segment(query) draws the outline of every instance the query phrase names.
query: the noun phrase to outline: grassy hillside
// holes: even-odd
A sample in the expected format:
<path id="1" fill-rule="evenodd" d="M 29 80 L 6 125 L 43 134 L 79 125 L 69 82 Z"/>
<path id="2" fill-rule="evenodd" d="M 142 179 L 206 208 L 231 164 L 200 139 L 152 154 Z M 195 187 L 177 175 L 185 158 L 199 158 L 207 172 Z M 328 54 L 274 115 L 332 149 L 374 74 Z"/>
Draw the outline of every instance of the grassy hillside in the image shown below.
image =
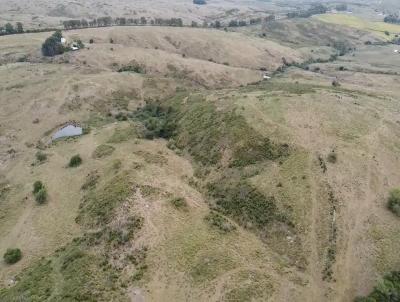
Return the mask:
<path id="1" fill-rule="evenodd" d="M 400 32 L 400 25 L 386 23 L 384 22 L 374 22 L 366 20 L 356 16 L 340 14 L 327 14 L 323 15 L 316 16 L 316 18 L 322 21 L 351 27 L 363 30 L 368 31 L 381 38 L 387 40 L 391 40 L 394 36 Z M 385 34 L 386 30 L 391 34 L 389 35 Z"/>
<path id="2" fill-rule="evenodd" d="M 320 35 L 316 20 L 284 22 L 269 33 L 273 42 L 266 37 L 204 29 L 108 28 L 71 31 L 66 34 L 68 39 L 79 38 L 87 45 L 85 49 L 49 59 L 41 57 L 37 50 L 46 35 L 39 34 L 2 37 L 0 79 L 3 85 L 0 89 L 0 229 L 0 253 L 4 254 L 8 248 L 21 248 L 22 258 L 14 264 L 0 263 L 0 301 L 57 301 L 74 300 L 97 301 L 320 301 L 350 301 L 359 296 L 367 296 L 382 277 L 400 268 L 397 250 L 400 246 L 398 217 L 387 209 L 387 195 L 400 184 L 399 138 L 397 73 L 400 63 L 395 57 L 386 56 L 390 66 L 377 57 L 387 48 L 363 45 L 365 36 L 357 40 L 355 32 L 350 29 L 337 37 L 355 47 L 350 53 L 323 60 L 320 53 L 313 53 L 315 60 L 310 60 L 292 43 L 280 44 L 279 31 L 291 28 L 307 50 L 326 48 L 327 53 L 337 54 L 337 49 L 323 45 L 332 40 Z M 52 141 L 52 134 L 68 122 L 83 126 L 84 136 Z M 47 191 L 47 201 L 38 204 L 32 191 L 35 181 L 42 181 Z M 273 79 L 262 81 L 261 66 L 273 72 Z M 69 161 L 76 154 L 83 160 L 79 165 L 70 168 Z M 325 22 L 322 30 L 334 34 L 339 31 Z M 383 292 L 379 286 L 370 296 L 377 297 Z"/>

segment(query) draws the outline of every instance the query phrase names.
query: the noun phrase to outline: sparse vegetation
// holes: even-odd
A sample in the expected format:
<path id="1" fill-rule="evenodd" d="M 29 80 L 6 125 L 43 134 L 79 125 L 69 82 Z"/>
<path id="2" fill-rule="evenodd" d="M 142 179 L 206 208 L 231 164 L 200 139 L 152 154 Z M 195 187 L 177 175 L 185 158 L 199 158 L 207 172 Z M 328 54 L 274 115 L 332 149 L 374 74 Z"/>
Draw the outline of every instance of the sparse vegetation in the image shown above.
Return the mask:
<path id="1" fill-rule="evenodd" d="M 86 225 L 92 226 L 105 224 L 109 222 L 113 216 L 113 210 L 123 202 L 129 195 L 132 191 L 132 184 L 130 183 L 128 173 L 124 172 L 121 172 L 114 176 L 103 184 L 88 192 L 84 197 L 84 201 L 81 205 L 80 211 L 76 221 Z"/>
<path id="2" fill-rule="evenodd" d="M 172 206 L 177 209 L 183 210 L 187 210 L 188 208 L 188 207 L 187 203 L 185 199 L 181 197 L 175 197 L 177 198 L 173 198 L 169 201 Z"/>
<path id="3" fill-rule="evenodd" d="M 82 163 L 82 159 L 80 155 L 79 154 L 72 156 L 68 164 L 68 167 L 72 167 L 71 168 L 80 166 Z"/>
<path id="4" fill-rule="evenodd" d="M 387 205 L 389 210 L 393 212 L 396 215 L 400 217 L 400 189 L 394 189 L 391 191 L 390 192 Z"/>
<path id="5" fill-rule="evenodd" d="M 209 183 L 207 187 L 210 197 L 214 199 L 216 204 L 217 210 L 235 219 L 239 223 L 245 227 L 262 229 L 275 220 L 282 220 L 283 217 L 281 217 L 275 203 L 274 197 L 267 197 L 262 194 L 255 188 L 251 186 L 245 181 L 233 181 L 229 178 L 223 178 L 213 183 Z"/>
<path id="6" fill-rule="evenodd" d="M 113 146 L 109 145 L 101 144 L 103 145 L 99 145 L 95 150 L 92 155 L 93 158 L 98 159 L 109 156 L 110 155 L 115 151 L 115 148 Z"/>
<path id="7" fill-rule="evenodd" d="M 22 253 L 20 249 L 18 248 L 15 248 L 11 249 L 7 249 L 7 250 L 3 256 L 4 261 L 8 264 L 13 264 L 19 261 L 22 257 Z"/>
<path id="8" fill-rule="evenodd" d="M 204 218 L 206 222 L 208 222 L 211 226 L 216 228 L 220 231 L 226 233 L 233 231 L 236 229 L 235 225 L 233 224 L 227 219 L 222 215 L 217 212 L 213 211 L 212 211 Z"/>

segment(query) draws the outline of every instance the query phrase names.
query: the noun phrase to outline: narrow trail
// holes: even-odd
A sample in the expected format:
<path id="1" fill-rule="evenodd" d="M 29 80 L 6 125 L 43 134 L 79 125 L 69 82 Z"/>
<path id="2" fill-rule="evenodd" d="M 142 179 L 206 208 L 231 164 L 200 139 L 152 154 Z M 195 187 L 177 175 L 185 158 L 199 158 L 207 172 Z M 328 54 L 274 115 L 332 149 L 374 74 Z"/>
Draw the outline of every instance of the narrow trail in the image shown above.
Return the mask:
<path id="1" fill-rule="evenodd" d="M 312 176 L 311 179 L 311 187 L 313 188 L 311 197 L 312 201 L 311 218 L 311 223 L 309 235 L 310 237 L 310 248 L 311 248 L 309 260 L 309 265 L 311 280 L 311 296 L 309 301 L 323 301 L 325 292 L 324 285 L 322 279 L 320 261 L 318 253 L 318 236 L 317 231 L 318 227 L 319 207 L 319 202 L 317 196 L 317 188 L 318 184 Z M 312 167 L 314 158 L 310 157 L 310 167 Z"/>
<path id="2" fill-rule="evenodd" d="M 341 265 L 340 270 L 338 270 L 336 278 L 340 280 L 340 284 L 335 301 L 349 301 L 353 293 L 354 287 L 360 287 L 354 282 L 363 282 L 355 274 L 363 267 L 363 262 L 367 259 L 362 259 L 359 254 L 360 236 L 368 232 L 365 221 L 371 213 L 374 206 L 376 192 L 372 192 L 371 185 L 372 179 L 376 163 L 374 157 L 375 153 L 379 150 L 379 135 L 380 131 L 384 126 L 383 119 L 373 132 L 365 138 L 369 149 L 367 154 L 368 158 L 366 165 L 366 175 L 365 182 L 362 186 L 362 190 L 363 198 L 358 202 L 349 201 L 346 212 L 348 224 L 345 240 L 345 250 L 342 254 Z"/>

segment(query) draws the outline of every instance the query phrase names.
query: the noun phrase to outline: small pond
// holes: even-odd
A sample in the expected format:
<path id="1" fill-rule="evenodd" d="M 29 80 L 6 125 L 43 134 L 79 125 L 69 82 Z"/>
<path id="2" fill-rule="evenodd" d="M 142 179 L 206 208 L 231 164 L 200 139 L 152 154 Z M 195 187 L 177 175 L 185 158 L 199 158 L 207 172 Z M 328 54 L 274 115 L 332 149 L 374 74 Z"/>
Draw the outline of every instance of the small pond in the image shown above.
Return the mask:
<path id="1" fill-rule="evenodd" d="M 80 127 L 72 125 L 68 125 L 58 130 L 52 137 L 53 140 L 60 139 L 58 138 L 68 137 L 79 136 L 83 134 L 83 130 L 82 127 Z"/>

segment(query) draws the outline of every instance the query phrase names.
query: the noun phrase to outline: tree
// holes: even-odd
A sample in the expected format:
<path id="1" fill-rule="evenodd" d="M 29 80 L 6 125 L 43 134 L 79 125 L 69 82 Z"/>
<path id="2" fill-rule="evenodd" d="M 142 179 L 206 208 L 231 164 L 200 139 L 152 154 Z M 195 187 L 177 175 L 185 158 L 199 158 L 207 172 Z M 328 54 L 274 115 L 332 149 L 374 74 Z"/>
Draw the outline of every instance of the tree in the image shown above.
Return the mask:
<path id="1" fill-rule="evenodd" d="M 140 23 L 143 25 L 146 25 L 147 23 L 147 19 L 145 17 L 141 17 L 140 19 Z"/>
<path id="2" fill-rule="evenodd" d="M 62 36 L 61 31 L 56 31 L 53 35 L 46 39 L 44 43 L 42 45 L 42 54 L 45 56 L 53 56 L 58 55 L 64 53 L 65 50 L 63 44 L 62 46 L 61 40 Z"/>
<path id="3" fill-rule="evenodd" d="M 22 257 L 22 253 L 20 249 L 19 248 L 16 248 L 12 249 L 7 249 L 6 253 L 3 256 L 4 259 L 7 264 L 13 264 L 19 261 Z"/>
<path id="4" fill-rule="evenodd" d="M 215 28 L 218 28 L 218 30 L 221 26 L 221 22 L 217 20 L 216 22 L 215 20 Z"/>
<path id="5" fill-rule="evenodd" d="M 11 23 L 7 23 L 6 25 L 5 23 L 5 28 L 6 34 L 13 34 L 15 31 L 13 25 Z"/>
<path id="6" fill-rule="evenodd" d="M 275 20 L 276 18 L 274 14 L 272 14 L 270 15 L 266 17 L 265 16 L 265 21 L 268 22 L 276 21 Z"/>
<path id="7" fill-rule="evenodd" d="M 16 26 L 17 28 L 17 33 L 23 33 L 24 32 L 23 28 L 23 24 L 21 22 L 17 22 Z"/>
<path id="8" fill-rule="evenodd" d="M 238 21 L 236 20 L 232 20 L 230 21 L 228 26 L 231 27 L 237 27 L 238 25 Z"/>
<path id="9" fill-rule="evenodd" d="M 336 5 L 336 10 L 339 11 L 347 11 L 348 7 L 347 4 L 343 3 L 344 4 L 340 4 Z"/>

